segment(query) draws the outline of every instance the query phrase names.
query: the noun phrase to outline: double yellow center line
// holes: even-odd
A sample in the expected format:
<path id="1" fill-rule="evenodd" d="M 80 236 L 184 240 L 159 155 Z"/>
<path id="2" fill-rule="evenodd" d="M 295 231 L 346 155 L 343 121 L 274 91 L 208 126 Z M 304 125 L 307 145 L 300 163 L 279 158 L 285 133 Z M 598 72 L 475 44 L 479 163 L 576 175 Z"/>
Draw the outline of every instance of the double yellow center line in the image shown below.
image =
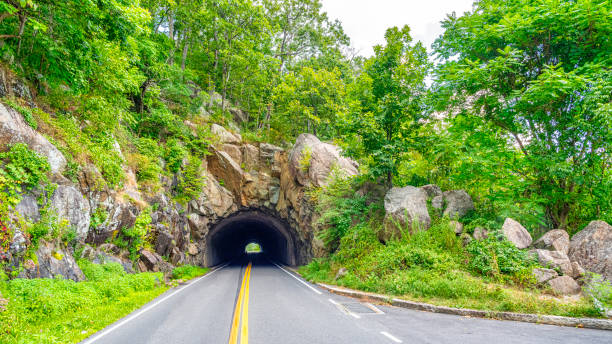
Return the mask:
<path id="1" fill-rule="evenodd" d="M 250 261 L 244 273 L 238 298 L 236 302 L 230 335 L 229 344 L 238 344 L 238 339 L 239 329 L 240 327 L 240 344 L 248 344 L 248 315 L 249 293 L 249 283 L 252 264 Z M 242 322 L 240 323 L 241 318 Z"/>

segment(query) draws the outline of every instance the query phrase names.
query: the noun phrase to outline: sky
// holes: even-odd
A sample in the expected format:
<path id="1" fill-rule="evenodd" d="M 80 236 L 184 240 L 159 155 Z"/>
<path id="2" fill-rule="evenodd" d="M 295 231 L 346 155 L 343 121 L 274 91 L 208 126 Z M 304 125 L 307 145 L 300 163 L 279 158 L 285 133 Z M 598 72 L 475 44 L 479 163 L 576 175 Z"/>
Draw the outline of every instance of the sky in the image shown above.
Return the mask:
<path id="1" fill-rule="evenodd" d="M 373 55 L 373 45 L 384 43 L 384 34 L 387 28 L 394 26 L 400 27 L 406 24 L 410 25 L 413 41 L 422 41 L 430 52 L 431 43 L 443 32 L 439 22 L 444 20 L 448 14 L 454 11 L 459 15 L 471 9 L 473 0 L 322 0 L 323 10 L 328 13 L 329 19 L 339 19 L 342 23 L 345 31 L 351 39 L 351 46 L 357 50 L 358 55 L 369 56 Z"/>

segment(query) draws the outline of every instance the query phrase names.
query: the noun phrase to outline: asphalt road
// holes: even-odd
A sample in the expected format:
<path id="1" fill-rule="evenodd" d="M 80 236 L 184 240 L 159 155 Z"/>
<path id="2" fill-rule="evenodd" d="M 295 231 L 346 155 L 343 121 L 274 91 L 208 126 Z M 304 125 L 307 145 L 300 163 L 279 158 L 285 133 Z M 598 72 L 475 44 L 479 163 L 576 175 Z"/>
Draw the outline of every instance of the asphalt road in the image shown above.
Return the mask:
<path id="1" fill-rule="evenodd" d="M 605 343 L 612 344 L 612 332 L 516 322 L 471 318 L 366 304 L 353 299 L 331 294 L 303 281 L 294 274 L 259 255 L 250 255 L 240 261 L 223 266 L 205 276 L 177 289 L 171 290 L 132 314 L 87 339 L 83 343 L 169 344 L 178 343 L 282 344 L 395 343 L 522 343 Z"/>

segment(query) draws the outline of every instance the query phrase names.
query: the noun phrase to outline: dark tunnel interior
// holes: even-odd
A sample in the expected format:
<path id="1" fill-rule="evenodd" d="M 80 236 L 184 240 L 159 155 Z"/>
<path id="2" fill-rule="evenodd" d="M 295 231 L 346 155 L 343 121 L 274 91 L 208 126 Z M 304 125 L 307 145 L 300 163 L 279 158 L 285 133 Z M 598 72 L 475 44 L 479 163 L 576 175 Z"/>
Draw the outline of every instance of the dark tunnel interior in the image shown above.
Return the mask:
<path id="1" fill-rule="evenodd" d="M 277 217 L 258 211 L 245 211 L 224 219 L 211 228 L 208 237 L 206 251 L 206 265 L 213 266 L 233 260 L 245 254 L 245 248 L 247 244 L 254 242 L 261 246 L 263 254 L 270 260 L 292 266 L 296 264 L 295 243 L 288 225 Z"/>

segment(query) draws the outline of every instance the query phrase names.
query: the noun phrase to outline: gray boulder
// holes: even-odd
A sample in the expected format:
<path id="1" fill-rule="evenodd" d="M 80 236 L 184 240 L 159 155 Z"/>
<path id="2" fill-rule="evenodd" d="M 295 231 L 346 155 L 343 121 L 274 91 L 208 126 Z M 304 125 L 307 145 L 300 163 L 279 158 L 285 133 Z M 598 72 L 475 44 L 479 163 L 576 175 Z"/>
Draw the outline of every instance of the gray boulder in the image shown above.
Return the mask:
<path id="1" fill-rule="evenodd" d="M 538 284 L 542 284 L 556 277 L 558 277 L 558 273 L 555 270 L 543 268 L 536 268 L 534 269 L 533 270 L 533 275 L 536 280 Z"/>
<path id="2" fill-rule="evenodd" d="M 463 232 L 464 226 L 463 224 L 457 221 L 452 220 L 449 224 L 455 233 L 455 234 L 459 235 Z"/>
<path id="3" fill-rule="evenodd" d="M 428 199 L 431 199 L 437 196 L 442 196 L 443 193 L 442 192 L 439 186 L 438 186 L 434 184 L 430 184 L 422 186 L 421 185 L 421 189 L 422 189 L 426 192 Z"/>
<path id="4" fill-rule="evenodd" d="M 52 174 L 56 174 L 60 173 L 65 169 L 67 162 L 65 158 L 59 150 L 53 145 L 42 135 L 30 127 L 24 120 L 21 114 L 12 109 L 0 103 L 0 149 L 4 148 L 8 145 L 19 143 L 23 143 L 42 156 L 46 157 L 50 165 Z"/>
<path id="5" fill-rule="evenodd" d="M 89 229 L 90 221 L 90 207 L 89 203 L 77 189 L 71 186 L 64 186 L 60 185 L 56 189 L 51 197 L 51 209 L 61 218 L 65 218 L 76 231 L 78 239 L 82 240 L 86 238 Z"/>
<path id="6" fill-rule="evenodd" d="M 238 136 L 233 134 L 223 127 L 217 124 L 213 124 L 211 127 L 211 132 L 217 137 L 219 142 L 221 143 L 232 144 L 240 144 L 241 140 Z"/>
<path id="7" fill-rule="evenodd" d="M 37 200 L 33 195 L 27 194 L 22 196 L 21 201 L 16 205 L 14 210 L 21 216 L 25 219 L 32 223 L 40 221 L 41 217 Z"/>
<path id="8" fill-rule="evenodd" d="M 466 191 L 462 190 L 454 190 L 450 191 L 447 191 L 443 193 L 444 200 L 446 204 L 446 208 L 444 211 L 443 215 L 447 216 L 452 219 L 457 219 L 467 215 L 470 211 L 474 210 L 474 205 L 472 199 Z"/>
<path id="9" fill-rule="evenodd" d="M 524 249 L 530 246 L 532 242 L 532 238 L 528 231 L 518 222 L 510 218 L 506 218 L 506 219 L 502 227 L 502 231 L 505 237 L 511 242 L 519 249 Z"/>
<path id="10" fill-rule="evenodd" d="M 540 238 L 533 243 L 534 247 L 542 249 L 554 250 L 568 254 L 569 250 L 569 244 L 570 242 L 568 233 L 564 230 L 560 229 L 556 229 L 547 232 Z"/>
<path id="11" fill-rule="evenodd" d="M 319 187 L 327 185 L 329 177 L 334 166 L 342 176 L 354 176 L 358 174 L 356 162 L 342 156 L 339 147 L 334 145 L 322 142 L 315 136 L 310 134 L 301 134 L 297 139 L 295 144 L 289 154 L 289 166 L 291 174 L 295 177 L 299 184 L 306 186 L 311 186 Z"/>
<path id="12" fill-rule="evenodd" d="M 612 281 L 612 226 L 603 221 L 592 221 L 588 226 L 573 236 L 570 243 L 569 256 L 572 261 L 576 261 L 586 270 L 601 274 L 610 281 Z"/>
<path id="13" fill-rule="evenodd" d="M 535 255 L 542 266 L 548 266 L 554 268 L 558 268 L 565 275 L 572 275 L 573 268 L 568 256 L 564 253 L 557 251 L 552 251 L 541 249 L 536 249 L 529 252 Z"/>
<path id="14" fill-rule="evenodd" d="M 488 236 L 488 231 L 485 229 L 481 227 L 476 227 L 474 230 L 473 236 L 475 240 L 483 240 L 487 238 Z"/>
<path id="15" fill-rule="evenodd" d="M 442 212 L 444 205 L 444 197 L 441 195 L 440 195 L 432 198 L 431 204 L 434 209 L 438 210 L 438 214 Z"/>
<path id="16" fill-rule="evenodd" d="M 548 284 L 555 293 L 561 295 L 574 295 L 580 293 L 581 289 L 577 282 L 572 278 L 568 276 L 561 276 L 552 279 L 548 281 Z"/>
<path id="17" fill-rule="evenodd" d="M 82 281 L 86 278 L 74 259 L 70 251 L 62 247 L 58 244 L 42 241 L 39 242 L 39 247 L 35 254 L 39 265 L 30 266 L 24 263 L 24 268 L 19 275 L 20 278 L 56 278 L 60 276 L 64 278 L 76 281 Z"/>
<path id="18" fill-rule="evenodd" d="M 395 187 L 388 191 L 385 197 L 384 204 L 386 214 L 383 229 L 379 234 L 379 240 L 388 241 L 391 237 L 400 237 L 403 229 L 407 228 L 428 230 L 431 224 L 431 220 L 427 208 L 427 195 L 424 190 L 411 186 L 407 186 L 403 188 Z"/>

